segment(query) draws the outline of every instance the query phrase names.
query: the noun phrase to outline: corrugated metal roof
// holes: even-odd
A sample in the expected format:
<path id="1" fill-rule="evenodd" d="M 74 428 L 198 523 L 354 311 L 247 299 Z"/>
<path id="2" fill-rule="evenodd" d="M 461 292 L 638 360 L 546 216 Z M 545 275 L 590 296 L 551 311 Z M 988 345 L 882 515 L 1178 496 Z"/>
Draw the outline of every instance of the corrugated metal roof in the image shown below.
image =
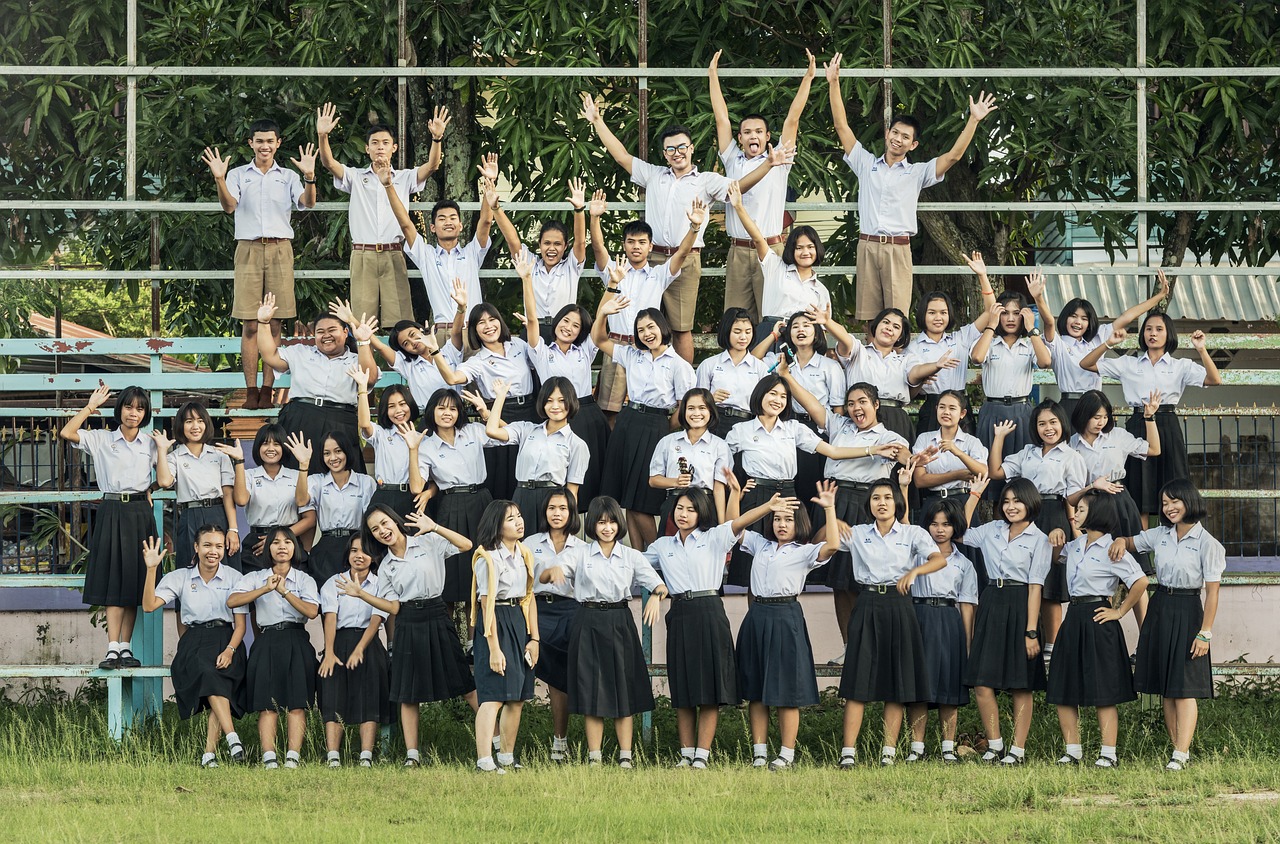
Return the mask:
<path id="1" fill-rule="evenodd" d="M 1172 302 L 1167 310 L 1173 318 L 1200 321 L 1256 322 L 1275 320 L 1280 314 L 1280 280 L 1266 276 L 1226 276 L 1210 275 L 1177 276 Z M 1046 297 L 1055 315 L 1072 298 L 1084 298 L 1092 303 L 1101 319 L 1113 319 L 1125 310 L 1146 300 L 1154 280 L 1131 274 L 1097 274 L 1047 273 Z"/>

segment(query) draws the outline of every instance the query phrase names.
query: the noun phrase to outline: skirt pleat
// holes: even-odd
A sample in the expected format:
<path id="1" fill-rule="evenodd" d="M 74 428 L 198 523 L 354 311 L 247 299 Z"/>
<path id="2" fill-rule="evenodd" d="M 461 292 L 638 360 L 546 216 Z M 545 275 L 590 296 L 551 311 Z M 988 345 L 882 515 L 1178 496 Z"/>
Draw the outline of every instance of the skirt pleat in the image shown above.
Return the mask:
<path id="1" fill-rule="evenodd" d="M 153 511 L 145 496 L 127 502 L 106 500 L 97 506 L 89 543 L 83 594 L 84 603 L 95 606 L 136 607 L 141 603 L 146 570 L 142 557 L 143 542 L 157 535 Z"/>
<path id="2" fill-rule="evenodd" d="M 932 695 L 920 628 L 909 596 L 901 595 L 894 587 L 882 593 L 876 589 L 863 587 L 848 624 L 848 637 L 840 685 L 840 695 L 847 700 L 896 702 L 905 703 L 929 699 Z"/>
<path id="3" fill-rule="evenodd" d="M 817 485 L 824 478 L 827 458 L 817 453 L 811 453 L 798 449 L 796 453 L 797 471 L 795 479 L 795 495 L 803 503 L 809 503 L 817 494 Z M 826 442 L 827 438 L 824 433 L 819 431 L 816 424 L 811 420 L 807 421 L 798 420 Z"/>
<path id="4" fill-rule="evenodd" d="M 464 695 L 476 689 L 471 667 L 464 656 L 458 636 L 446 612 L 443 602 L 434 602 L 423 608 L 412 607 L 402 602 L 400 611 L 395 618 L 394 637 L 391 659 L 390 700 L 397 703 L 421 703 L 446 700 Z"/>
<path id="5" fill-rule="evenodd" d="M 234 632 L 231 626 L 221 627 L 189 627 L 179 639 L 176 653 L 170 668 L 174 691 L 180 717 L 187 720 L 208 707 L 208 698 L 216 696 L 226 698 L 230 703 L 232 716 L 239 719 L 246 711 L 247 698 L 246 689 L 247 659 L 243 643 L 234 650 L 231 664 L 225 669 L 216 668 L 216 660 L 229 644 Z"/>
<path id="6" fill-rule="evenodd" d="M 776 604 L 752 602 L 740 628 L 737 641 L 738 692 L 743 699 L 773 707 L 802 707 L 816 705 L 819 699 L 812 649 L 802 609 L 798 602 Z"/>
<path id="7" fill-rule="evenodd" d="M 954 606 L 938 606 L 914 603 L 913 608 L 920 628 L 924 651 L 924 661 L 926 673 L 930 680 L 931 695 L 923 701 L 932 705 L 967 705 L 970 701 L 970 689 L 964 684 L 963 679 L 968 657 L 965 628 L 959 608 Z"/>
<path id="8" fill-rule="evenodd" d="M 1046 702 L 1056 705 L 1081 706 L 1111 706 L 1137 699 L 1123 631 L 1118 620 L 1098 624 L 1093 617 L 1095 610 L 1110 605 L 1103 603 L 1074 604 L 1068 609 L 1055 641 L 1054 653 L 1046 690 Z"/>
<path id="9" fill-rule="evenodd" d="M 580 512 L 586 512 L 589 502 L 600 493 L 602 481 L 604 461 L 610 435 L 610 429 L 600 406 L 593 400 L 581 404 L 577 413 L 570 422 L 571 431 L 586 443 L 590 457 L 587 469 L 582 482 L 579 486 L 577 499 Z M 582 403 L 584 397 L 579 397 Z"/>
<path id="10" fill-rule="evenodd" d="M 1032 659 L 1026 657 L 1027 605 L 1028 587 L 999 587 L 990 585 L 981 592 L 975 619 L 974 633 L 963 678 L 964 685 L 971 688 L 986 687 L 998 690 L 1043 690 L 1045 686 L 1045 670 L 1043 652 Z"/>
<path id="11" fill-rule="evenodd" d="M 1193 659 L 1190 654 L 1195 637 L 1202 628 L 1203 609 L 1199 595 L 1173 595 L 1158 589 L 1151 599 L 1138 642 L 1134 689 L 1140 693 L 1155 694 L 1174 699 L 1214 697 L 1211 651 L 1204 656 Z"/>
<path id="12" fill-rule="evenodd" d="M 548 487 L 526 488 L 517 486 L 513 494 L 513 501 L 522 514 L 526 528 L 530 532 L 541 523 L 541 514 L 545 511 L 546 501 L 550 498 L 553 488 Z"/>
<path id="13" fill-rule="evenodd" d="M 224 507 L 220 504 L 215 506 L 190 507 L 178 512 L 176 517 L 173 538 L 174 548 L 179 551 L 175 554 L 177 567 L 189 567 L 195 564 L 195 553 L 194 549 L 197 531 L 205 525 L 214 525 L 226 531 L 229 527 Z M 233 555 L 226 554 L 222 562 L 238 572 L 242 572 L 241 561 L 241 553 Z"/>
<path id="14" fill-rule="evenodd" d="M 1061 529 L 1068 540 L 1072 537 L 1072 527 L 1064 500 L 1055 498 L 1045 498 L 1039 515 L 1034 524 L 1047 536 L 1055 529 Z M 1042 595 L 1044 600 L 1059 603 L 1067 602 L 1070 598 L 1067 587 L 1065 562 L 1055 558 L 1051 565 L 1043 587 Z"/>
<path id="15" fill-rule="evenodd" d="M 312 548 L 304 568 L 318 584 L 324 584 L 333 576 L 347 571 L 349 567 L 345 552 L 348 537 L 325 532 Z"/>
<path id="16" fill-rule="evenodd" d="M 540 639 L 539 658 L 535 666 L 535 676 L 551 688 L 564 692 L 568 690 L 568 672 L 569 644 L 575 619 L 580 606 L 573 598 L 557 597 L 552 601 L 537 597 L 537 614 Z"/>
<path id="17" fill-rule="evenodd" d="M 255 638 L 248 660 L 247 679 L 249 711 L 288 710 L 306 709 L 314 706 L 319 663 L 305 628 L 292 629 L 262 630 Z"/>
<path id="18" fill-rule="evenodd" d="M 853 578 L 852 559 L 848 551 L 840 550 L 833 555 L 826 566 L 815 570 L 806 581 L 813 584 L 824 584 L 835 590 L 854 590 L 856 586 Z M 859 489 L 838 486 L 836 492 L 836 514 L 838 519 L 850 525 L 868 524 L 872 520 L 865 509 L 869 497 L 869 489 Z M 824 537 L 826 514 L 824 509 L 815 504 L 810 511 L 815 537 Z"/>
<path id="19" fill-rule="evenodd" d="M 390 690 L 390 660 L 380 637 L 375 636 L 365 650 L 362 662 L 354 669 L 345 668 L 345 664 L 366 632 L 364 628 L 338 628 L 335 633 L 334 652 L 338 662 L 330 676 L 319 680 L 318 699 L 323 719 L 326 723 L 337 722 L 350 725 L 371 722 L 388 725 L 394 719 L 389 698 Z"/>
<path id="20" fill-rule="evenodd" d="M 254 555 L 253 550 L 259 542 L 272 534 L 277 526 L 251 526 L 241 545 L 240 559 L 243 573 L 248 573 L 272 567 L 269 545 L 264 542 L 262 552 Z M 298 544 L 296 551 L 298 558 L 298 568 L 310 572 L 309 566 L 310 554 Z M 292 528 L 290 524 L 283 527 Z"/>
<path id="21" fill-rule="evenodd" d="M 410 491 L 387 487 L 379 487 L 374 493 L 371 499 L 370 505 L 385 504 L 402 517 L 406 517 L 416 511 L 415 495 Z"/>
<path id="22" fill-rule="evenodd" d="M 525 648 L 529 638 L 526 621 L 520 606 L 502 605 L 495 606 L 495 626 L 500 648 L 506 659 L 505 674 L 498 674 L 490 668 L 490 645 L 483 633 L 485 622 L 482 604 L 477 602 L 476 632 L 473 648 L 473 664 L 478 703 L 494 702 L 525 701 L 533 698 L 535 673 L 524 660 Z"/>
<path id="23" fill-rule="evenodd" d="M 879 422 L 884 425 L 886 429 L 903 437 L 908 444 L 914 443 L 917 436 L 916 424 L 905 408 L 891 407 L 882 404 L 877 411 L 877 417 Z"/>
<path id="24" fill-rule="evenodd" d="M 749 588 L 753 556 L 742 550 L 741 546 L 735 546 L 728 565 L 726 582 L 730 585 Z M 788 497 L 795 495 L 795 486 L 785 481 L 780 489 L 775 486 L 768 487 L 757 485 L 743 494 L 741 504 L 741 512 L 745 513 L 770 500 L 775 493 Z M 763 535 L 765 520 L 773 518 L 771 513 L 746 528 Z"/>
<path id="25" fill-rule="evenodd" d="M 329 471 L 324 462 L 324 439 L 330 432 L 344 431 L 353 443 L 360 443 L 355 407 L 348 409 L 331 406 L 318 406 L 297 401 L 288 401 L 280 412 L 277 420 L 287 434 L 300 433 L 304 439 L 310 441 L 312 449 L 311 465 L 304 467 L 307 474 L 323 474 Z M 357 449 L 353 465 L 348 467 L 352 472 L 367 473 L 362 451 Z M 291 452 L 287 448 L 283 457 L 284 465 L 290 468 L 299 468 Z"/>
<path id="26" fill-rule="evenodd" d="M 1008 405 L 997 402 L 985 402 L 978 408 L 977 436 L 984 446 L 990 451 L 994 437 L 994 428 L 1001 421 L 1013 421 L 1016 426 L 1005 439 L 1003 445 L 1003 454 L 1008 455 L 1016 454 L 1030 442 L 1031 418 L 1033 406 L 1030 402 L 1020 404 Z M 998 502 L 1006 482 L 992 479 L 983 497 L 989 501 Z"/>
<path id="27" fill-rule="evenodd" d="M 487 487 L 473 492 L 461 492 L 437 495 L 433 498 L 434 512 L 433 519 L 442 526 L 463 536 L 475 537 L 481 516 L 493 497 Z M 442 600 L 453 603 L 468 601 L 471 593 L 472 563 L 473 552 L 469 551 L 451 555 L 446 558 L 445 583 Z"/>
<path id="28" fill-rule="evenodd" d="M 624 717 L 653 710 L 654 701 L 647 666 L 629 607 L 602 609 L 583 606 L 579 610 L 570 638 L 567 688 L 570 713 L 609 718 Z"/>
<path id="29" fill-rule="evenodd" d="M 1127 459 L 1125 484 L 1142 513 L 1160 513 L 1160 490 L 1169 480 L 1190 478 L 1190 472 L 1186 441 L 1181 420 L 1174 410 L 1158 410 L 1154 419 L 1160 439 L 1161 454 L 1144 460 L 1133 457 Z M 1139 408 L 1130 416 L 1125 426 L 1127 431 L 1137 437 L 1146 439 L 1145 419 Z"/>
<path id="30" fill-rule="evenodd" d="M 487 474 L 487 485 L 495 500 L 511 499 L 515 489 L 515 468 L 519 447 L 514 444 L 483 448 Z M 532 395 L 531 400 L 523 405 L 517 406 L 508 402 L 504 404 L 501 417 L 507 423 L 518 421 L 537 421 L 533 408 Z"/>
<path id="31" fill-rule="evenodd" d="M 739 704 L 737 673 L 732 634 L 722 601 L 718 595 L 673 601 L 666 616 L 668 673 L 672 706 L 679 708 Z"/>
<path id="32" fill-rule="evenodd" d="M 934 393 L 926 393 L 916 417 L 916 435 L 940 429 L 940 424 L 937 419 L 936 410 L 940 394 Z"/>
<path id="33" fill-rule="evenodd" d="M 665 491 L 649 487 L 650 465 L 657 443 L 671 431 L 668 416 L 640 411 L 625 405 L 617 416 L 615 427 L 610 437 L 605 459 L 601 494 L 615 498 L 624 509 L 655 515 L 660 513 Z"/>

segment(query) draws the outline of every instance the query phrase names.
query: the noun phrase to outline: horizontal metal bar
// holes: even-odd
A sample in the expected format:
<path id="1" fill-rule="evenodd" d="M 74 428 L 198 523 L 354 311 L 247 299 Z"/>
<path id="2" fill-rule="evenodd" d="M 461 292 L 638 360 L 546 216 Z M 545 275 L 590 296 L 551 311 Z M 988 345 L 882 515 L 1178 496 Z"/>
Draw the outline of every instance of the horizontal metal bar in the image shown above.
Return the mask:
<path id="1" fill-rule="evenodd" d="M 93 391 L 102 383 L 112 390 L 119 390 L 131 386 L 139 386 L 149 390 L 179 391 L 208 390 L 230 391 L 244 387 L 243 375 L 238 372 L 203 372 L 199 373 L 181 372 L 124 372 L 118 373 L 42 374 L 16 374 L 4 376 L 4 392 L 33 391 Z M 393 373 L 380 378 L 376 386 L 387 386 L 403 383 L 399 376 Z M 282 389 L 289 387 L 289 375 L 277 377 L 275 388 Z M 199 374 L 198 382 L 193 382 L 193 376 Z"/>
<path id="2" fill-rule="evenodd" d="M 130 678 L 147 677 L 162 678 L 170 676 L 170 669 L 165 666 L 146 666 L 139 668 L 131 668 L 107 670 L 101 669 L 94 665 L 0 665 L 0 678 Z"/>
<path id="3" fill-rule="evenodd" d="M 103 493 L 98 490 L 71 491 L 63 490 L 6 490 L 0 490 L 0 504 L 68 503 L 75 502 L 90 502 L 102 500 Z M 172 490 L 157 490 L 151 493 L 153 500 L 175 500 L 176 492 Z"/>
<path id="4" fill-rule="evenodd" d="M 0 407 L 0 418 L 21 418 L 30 417 L 53 418 L 69 418 L 79 412 L 80 406 L 59 408 L 15 407 Z M 257 410 L 234 408 L 206 407 L 207 411 L 211 417 L 232 419 L 247 418 L 256 418 L 273 419 L 277 417 L 280 409 L 276 408 Z M 180 408 L 168 407 L 166 408 L 153 408 L 152 414 L 153 418 L 173 418 Z M 191 392 L 200 392 L 200 388 L 194 387 Z"/>

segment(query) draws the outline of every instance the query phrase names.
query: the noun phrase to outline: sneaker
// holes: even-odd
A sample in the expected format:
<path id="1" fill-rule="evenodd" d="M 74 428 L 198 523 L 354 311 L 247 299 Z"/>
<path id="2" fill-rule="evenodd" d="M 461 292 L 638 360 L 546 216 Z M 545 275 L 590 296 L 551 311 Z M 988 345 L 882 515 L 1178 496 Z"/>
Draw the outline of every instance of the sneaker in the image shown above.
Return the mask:
<path id="1" fill-rule="evenodd" d="M 880 767 L 890 767 L 896 765 L 896 755 L 890 755 L 886 754 L 881 756 L 880 763 Z"/>
<path id="2" fill-rule="evenodd" d="M 841 770 L 852 770 L 856 765 L 856 757 L 851 755 L 842 755 L 839 760 L 838 765 Z"/>
<path id="3" fill-rule="evenodd" d="M 700 770 L 704 770 L 708 768 L 708 764 L 706 760 L 699 758 L 695 758 L 691 766 L 692 769 Z"/>
<path id="4" fill-rule="evenodd" d="M 373 763 L 372 759 L 367 758 L 363 758 L 359 760 L 359 767 L 366 768 L 373 768 Z"/>
<path id="5" fill-rule="evenodd" d="M 779 756 L 772 760 L 769 764 L 769 769 L 772 771 L 780 771 L 785 770 L 794 766 L 794 761 L 789 761 Z"/>
<path id="6" fill-rule="evenodd" d="M 421 766 L 421 762 L 419 758 L 406 757 L 402 767 L 407 768 L 417 768 Z"/>
<path id="7" fill-rule="evenodd" d="M 593 768 L 599 768 L 602 764 L 600 760 L 593 759 L 589 759 L 588 763 L 588 767 Z"/>
<path id="8" fill-rule="evenodd" d="M 98 668 L 104 670 L 116 670 L 121 668 L 119 651 L 109 650 L 106 655 L 105 659 L 98 664 Z"/>
<path id="9" fill-rule="evenodd" d="M 230 746 L 229 751 L 231 761 L 237 763 L 244 763 L 246 759 L 246 755 L 242 744 L 238 743 Z"/>
<path id="10" fill-rule="evenodd" d="M 142 668 L 142 664 L 140 660 L 135 657 L 130 650 L 122 650 L 118 659 L 118 667 L 124 669 Z"/>
<path id="11" fill-rule="evenodd" d="M 629 770 L 633 768 L 632 760 L 628 758 L 619 759 L 618 766 L 620 769 Z"/>
<path id="12" fill-rule="evenodd" d="M 299 761 L 295 759 L 290 758 L 286 758 L 284 765 L 285 769 L 295 769 L 299 767 Z"/>
<path id="13" fill-rule="evenodd" d="M 264 761 L 263 765 L 264 769 L 274 770 L 278 768 L 279 764 L 277 760 L 273 759 L 272 760 Z"/>
<path id="14" fill-rule="evenodd" d="M 1119 767 L 1118 759 L 1114 757 L 1104 755 L 1100 755 L 1094 763 L 1095 767 L 1100 768 L 1115 768 Z"/>
<path id="15" fill-rule="evenodd" d="M 332 758 L 328 760 L 327 765 L 330 768 L 341 768 L 341 762 L 339 758 Z"/>
<path id="16" fill-rule="evenodd" d="M 910 751 L 904 758 L 904 762 L 909 763 L 913 763 L 921 761 L 925 759 L 925 753 L 923 752 Z"/>
<path id="17" fill-rule="evenodd" d="M 1169 762 L 1164 766 L 1164 770 L 1169 771 L 1183 771 L 1189 762 L 1190 761 L 1183 762 L 1171 758 Z"/>
<path id="18" fill-rule="evenodd" d="M 202 760 L 201 765 L 202 768 L 218 768 L 219 766 L 216 758 L 212 758 L 207 760 Z"/>
<path id="19" fill-rule="evenodd" d="M 1012 766 L 1017 765 L 1021 765 L 1025 763 L 1025 754 L 1021 756 L 1016 756 L 1012 753 L 1008 753 L 999 761 L 1003 765 Z"/>
<path id="20" fill-rule="evenodd" d="M 941 760 L 945 763 L 958 763 L 960 760 L 959 756 L 953 751 L 946 751 L 941 754 Z"/>
<path id="21" fill-rule="evenodd" d="M 1056 764 L 1064 766 L 1077 766 L 1081 764 L 1081 759 L 1069 754 L 1065 754 L 1057 760 Z"/>
<path id="22" fill-rule="evenodd" d="M 682 756 L 678 762 L 676 763 L 674 767 L 679 768 L 689 768 L 693 766 L 693 761 L 691 758 Z"/>
<path id="23" fill-rule="evenodd" d="M 768 766 L 768 758 L 764 755 L 754 755 L 752 762 L 752 767 L 757 768 L 763 768 Z"/>

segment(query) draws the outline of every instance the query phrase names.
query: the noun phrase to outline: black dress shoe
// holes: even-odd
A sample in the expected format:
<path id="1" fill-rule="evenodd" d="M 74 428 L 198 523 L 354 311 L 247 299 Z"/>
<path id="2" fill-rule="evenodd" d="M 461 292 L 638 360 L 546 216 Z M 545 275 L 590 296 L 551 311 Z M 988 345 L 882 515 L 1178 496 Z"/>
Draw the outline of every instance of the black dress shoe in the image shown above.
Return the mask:
<path id="1" fill-rule="evenodd" d="M 131 651 L 123 651 L 118 659 L 118 668 L 142 668 L 142 662 L 134 656 Z"/>
<path id="2" fill-rule="evenodd" d="M 99 663 L 97 668 L 105 670 L 115 670 L 121 668 L 119 652 L 112 651 L 108 651 L 106 658 Z"/>

